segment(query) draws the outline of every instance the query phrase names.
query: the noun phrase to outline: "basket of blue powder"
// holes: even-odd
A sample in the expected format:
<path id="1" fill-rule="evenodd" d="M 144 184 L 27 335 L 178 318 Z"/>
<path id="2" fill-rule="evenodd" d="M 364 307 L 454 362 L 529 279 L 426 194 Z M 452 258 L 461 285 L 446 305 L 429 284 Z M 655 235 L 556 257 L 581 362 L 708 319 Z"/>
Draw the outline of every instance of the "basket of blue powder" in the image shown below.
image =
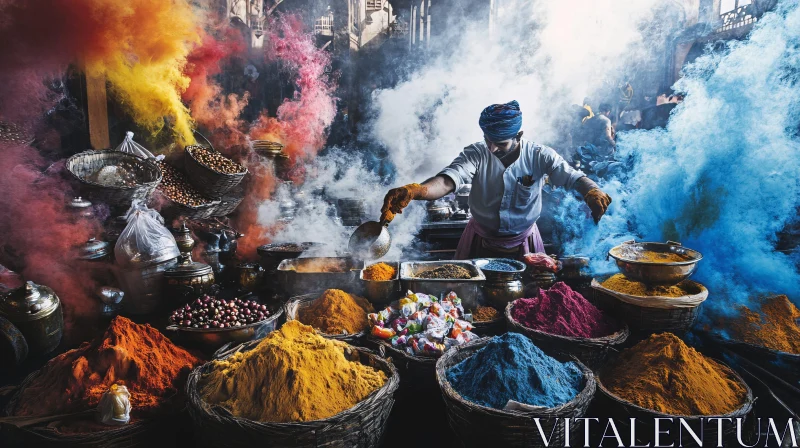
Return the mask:
<path id="1" fill-rule="evenodd" d="M 549 446 L 564 446 L 567 430 L 574 441 L 583 427 L 574 419 L 583 417 L 594 395 L 596 387 L 595 377 L 589 369 L 578 361 L 561 362 L 547 355 L 522 334 L 508 333 L 501 336 L 480 339 L 448 351 L 437 361 L 436 375 L 447 409 L 448 422 L 464 446 L 542 447 Z"/>

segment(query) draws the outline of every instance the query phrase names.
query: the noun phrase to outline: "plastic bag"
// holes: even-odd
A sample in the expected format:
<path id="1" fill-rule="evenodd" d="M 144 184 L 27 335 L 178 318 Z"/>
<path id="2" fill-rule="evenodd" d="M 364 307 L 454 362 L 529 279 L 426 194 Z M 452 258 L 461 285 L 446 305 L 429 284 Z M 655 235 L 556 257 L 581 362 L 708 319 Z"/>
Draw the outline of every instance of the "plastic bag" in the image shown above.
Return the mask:
<path id="1" fill-rule="evenodd" d="M 125 216 L 128 224 L 121 233 L 115 247 L 115 256 L 117 263 L 123 266 L 148 264 L 155 263 L 178 257 L 179 251 L 175 240 L 172 234 L 164 225 L 164 220 L 158 212 L 149 208 L 137 199 L 133 204 Z"/>
<path id="2" fill-rule="evenodd" d="M 130 398 L 130 393 L 124 385 L 113 384 L 101 397 L 97 409 L 97 418 L 99 422 L 108 425 L 122 425 L 127 424 L 130 420 L 130 413 L 131 409 Z"/>
<path id="3" fill-rule="evenodd" d="M 116 149 L 118 151 L 130 154 L 147 159 L 154 158 L 157 160 L 161 160 L 165 157 L 162 154 L 156 157 L 149 151 L 145 148 L 137 143 L 133 140 L 134 132 L 127 131 L 125 137 L 122 142 Z"/>

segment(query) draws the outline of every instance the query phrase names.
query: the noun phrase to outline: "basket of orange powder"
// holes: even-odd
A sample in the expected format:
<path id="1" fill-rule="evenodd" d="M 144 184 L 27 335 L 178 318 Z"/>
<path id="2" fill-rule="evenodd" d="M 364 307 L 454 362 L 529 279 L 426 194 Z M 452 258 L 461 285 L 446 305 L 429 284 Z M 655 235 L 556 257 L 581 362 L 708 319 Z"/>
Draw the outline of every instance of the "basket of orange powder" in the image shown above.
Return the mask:
<path id="1" fill-rule="evenodd" d="M 185 401 L 183 386 L 190 370 L 201 362 L 196 356 L 171 343 L 163 334 L 148 325 L 138 325 L 123 317 L 118 317 L 113 320 L 103 336 L 53 358 L 42 369 L 29 375 L 15 391 L 5 410 L 6 417 L 1 419 L 3 446 L 87 446 L 91 447 L 112 446 L 141 447 L 157 444 L 180 445 L 174 426 L 178 424 Z"/>
<path id="2" fill-rule="evenodd" d="M 691 437 L 702 440 L 723 440 L 723 446 L 735 445 L 736 424 L 725 425 L 720 435 L 718 425 L 709 423 L 711 418 L 731 421 L 744 420 L 752 409 L 754 401 L 752 391 L 739 375 L 723 363 L 707 357 L 685 343 L 673 333 L 662 333 L 653 335 L 614 357 L 598 371 L 598 389 L 597 406 L 607 410 L 608 416 L 621 423 L 620 434 L 631 430 L 623 425 L 635 418 L 637 428 L 636 433 L 645 437 L 661 437 L 661 446 L 681 444 L 678 438 L 691 442 Z M 669 420 L 676 423 L 681 419 L 681 429 L 674 425 L 671 432 L 663 423 Z M 659 435 L 657 419 L 661 419 L 663 435 Z M 642 447 L 654 441 L 646 439 L 639 441 Z"/>
<path id="3" fill-rule="evenodd" d="M 374 312 L 372 305 L 365 299 L 338 289 L 328 289 L 321 293 L 312 293 L 291 298 L 285 307 L 287 321 L 297 320 L 318 330 L 324 337 L 358 345 L 366 334 L 370 327 L 367 315 Z"/>

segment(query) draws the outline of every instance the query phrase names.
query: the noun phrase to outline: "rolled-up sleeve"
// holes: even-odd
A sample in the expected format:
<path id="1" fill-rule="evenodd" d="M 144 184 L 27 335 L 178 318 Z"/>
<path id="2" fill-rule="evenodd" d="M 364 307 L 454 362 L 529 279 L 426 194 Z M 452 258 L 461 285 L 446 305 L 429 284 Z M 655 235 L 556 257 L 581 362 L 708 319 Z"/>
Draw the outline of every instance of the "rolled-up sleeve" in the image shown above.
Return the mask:
<path id="1" fill-rule="evenodd" d="M 453 161 L 453 162 L 439 173 L 452 179 L 455 184 L 455 192 L 463 185 L 471 183 L 479 164 L 479 154 L 471 145 L 462 151 Z"/>
<path id="2" fill-rule="evenodd" d="M 568 189 L 572 188 L 577 180 L 585 175 L 582 171 L 572 168 L 556 151 L 549 147 L 543 146 L 536 153 L 538 157 L 538 163 L 534 165 L 540 167 L 542 174 L 548 175 L 551 183 L 557 186 L 561 186 Z"/>

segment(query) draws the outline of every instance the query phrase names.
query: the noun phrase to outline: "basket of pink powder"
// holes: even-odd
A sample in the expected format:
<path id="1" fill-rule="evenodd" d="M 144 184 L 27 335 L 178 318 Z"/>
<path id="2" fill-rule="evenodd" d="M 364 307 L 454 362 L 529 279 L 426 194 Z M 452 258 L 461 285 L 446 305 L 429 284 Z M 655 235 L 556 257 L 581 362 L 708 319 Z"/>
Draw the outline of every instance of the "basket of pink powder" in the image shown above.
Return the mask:
<path id="1" fill-rule="evenodd" d="M 524 334 L 543 350 L 552 356 L 570 357 L 575 356 L 588 366 L 593 368 L 602 364 L 612 350 L 618 350 L 626 340 L 630 333 L 627 325 L 604 313 L 563 282 L 558 282 L 549 289 L 541 289 L 536 297 L 518 299 L 508 304 L 505 310 L 505 316 L 509 331 Z"/>

